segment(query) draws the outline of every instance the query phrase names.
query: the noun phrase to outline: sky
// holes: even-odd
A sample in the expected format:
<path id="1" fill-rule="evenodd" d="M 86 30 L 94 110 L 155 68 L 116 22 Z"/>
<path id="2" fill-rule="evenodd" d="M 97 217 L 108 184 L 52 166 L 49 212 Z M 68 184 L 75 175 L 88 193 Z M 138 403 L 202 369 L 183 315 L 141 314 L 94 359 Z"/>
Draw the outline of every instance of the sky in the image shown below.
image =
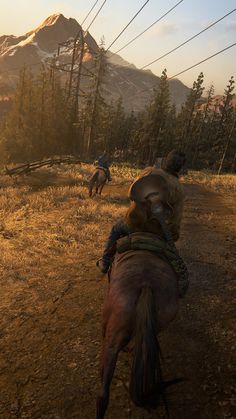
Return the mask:
<path id="1" fill-rule="evenodd" d="M 232 10 L 236 7 L 236 0 L 183 0 L 183 2 L 167 16 L 120 53 L 123 58 L 140 68 L 164 54 L 200 31 Z M 41 24 L 49 15 L 60 12 L 67 18 L 72 17 L 81 23 L 96 0 L 5 0 L 0 0 L 0 35 L 7 34 L 19 35 L 29 31 Z M 236 42 L 236 11 L 229 16 L 189 43 L 163 59 L 146 68 L 159 76 L 166 67 L 168 76 L 171 77 L 198 62 Z M 102 10 L 90 28 L 90 34 L 99 42 L 104 35 L 105 41 L 105 46 L 109 46 L 123 28 L 145 2 L 145 0 L 107 0 Z M 222 94 L 231 76 L 236 77 L 236 45 L 230 49 L 202 64 L 177 77 L 190 88 L 201 70 L 204 74 L 204 83 L 206 90 L 212 83 L 215 88 L 215 94 Z M 150 0 L 138 16 L 113 46 L 111 50 L 115 52 L 165 13 L 179 1 L 177 0 Z M 104 0 L 99 0 L 93 11 L 83 26 L 85 30 Z"/>

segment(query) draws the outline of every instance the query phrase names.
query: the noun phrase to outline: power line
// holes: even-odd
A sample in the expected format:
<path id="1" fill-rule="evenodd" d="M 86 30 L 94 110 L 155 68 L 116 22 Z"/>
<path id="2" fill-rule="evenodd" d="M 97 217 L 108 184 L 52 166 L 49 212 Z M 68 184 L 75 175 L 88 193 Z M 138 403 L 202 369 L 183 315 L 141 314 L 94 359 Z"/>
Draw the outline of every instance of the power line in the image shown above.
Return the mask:
<path id="1" fill-rule="evenodd" d="M 80 26 L 81 26 L 81 28 L 78 32 L 75 38 L 74 38 L 75 40 L 79 38 L 81 29 L 83 30 L 82 27 L 84 23 L 87 19 L 87 18 L 90 14 L 96 5 L 99 0 L 96 0 L 94 4 L 83 21 Z M 103 4 L 101 6 L 97 12 L 93 19 L 87 28 L 86 31 L 82 31 L 86 34 L 98 15 L 102 9 L 105 4 L 107 0 L 104 0 Z M 68 41 L 64 42 L 66 43 L 61 43 L 63 44 L 68 43 Z M 60 45 L 59 43 L 59 47 L 60 49 Z"/>
<path id="2" fill-rule="evenodd" d="M 235 43 L 223 49 L 201 61 L 182 71 L 172 76 L 167 78 L 168 81 L 171 80 L 181 74 L 182 74 L 187 71 L 197 66 L 206 61 L 211 59 L 212 58 L 229 49 L 236 45 L 236 41 Z M 154 90 L 154 87 L 152 87 L 148 89 L 147 88 L 140 91 L 132 96 L 133 98 L 137 96 L 138 95 L 140 96 L 141 93 L 149 92 Z"/>
<path id="3" fill-rule="evenodd" d="M 170 80 L 178 76 L 199 65 L 220 54 L 221 53 L 231 48 L 236 45 L 236 42 L 227 47 L 208 57 L 195 64 L 180 72 L 176 74 L 169 78 L 167 79 Z"/>
<path id="4" fill-rule="evenodd" d="M 165 57 L 178 49 L 192 40 L 212 27 L 234 12 L 236 11 L 236 8 L 234 9 L 222 17 L 205 28 L 193 36 L 189 38 L 185 41 L 171 50 L 164 54 L 159 57 L 151 62 L 140 68 L 143 69 L 149 66 Z"/>
<path id="5" fill-rule="evenodd" d="M 143 5 L 133 17 L 124 28 L 118 35 L 114 40 L 109 46 L 106 51 L 108 51 L 111 47 L 118 39 L 124 32 L 133 21 L 138 15 L 150 0 L 147 0 Z"/>
<path id="6" fill-rule="evenodd" d="M 96 0 L 94 4 L 87 14 L 82 23 L 81 24 L 81 28 L 85 22 L 94 8 L 98 2 L 100 0 Z"/>
<path id="7" fill-rule="evenodd" d="M 94 22 L 100 12 L 105 4 L 107 0 L 104 0 L 104 1 L 100 7 L 98 11 L 89 25 L 86 30 L 86 32 L 88 31 L 91 26 Z"/>
<path id="8" fill-rule="evenodd" d="M 75 40 L 77 40 L 79 38 L 82 27 L 84 23 L 87 19 L 94 8 L 98 2 L 100 0 L 96 0 L 94 4 L 87 14 L 85 18 L 81 24 L 81 28 L 78 32 L 74 39 Z M 92 21 L 88 27 L 85 32 L 86 33 L 92 24 L 95 20 L 98 15 L 105 4 L 107 0 L 104 0 L 104 1 L 100 8 L 94 17 Z M 60 45 L 64 45 L 65 46 L 66 44 L 70 45 L 71 41 L 66 41 L 62 43 L 60 43 L 58 44 L 60 49 Z M 58 50 L 59 52 L 59 49 Z"/>
<path id="9" fill-rule="evenodd" d="M 136 36 L 113 54 L 112 55 L 116 54 L 123 50 L 124 49 L 140 37 L 146 32 L 150 29 L 157 23 L 160 21 L 166 16 L 173 10 L 181 3 L 185 0 L 181 0 L 176 4 L 164 14 L 159 18 L 143 31 L 139 34 Z"/>

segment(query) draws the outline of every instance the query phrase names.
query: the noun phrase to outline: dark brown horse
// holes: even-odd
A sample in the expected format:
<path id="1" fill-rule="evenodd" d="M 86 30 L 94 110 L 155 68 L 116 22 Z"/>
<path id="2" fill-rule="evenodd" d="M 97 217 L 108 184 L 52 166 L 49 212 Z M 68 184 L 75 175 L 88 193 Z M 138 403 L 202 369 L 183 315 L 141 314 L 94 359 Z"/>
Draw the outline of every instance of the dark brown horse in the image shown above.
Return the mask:
<path id="1" fill-rule="evenodd" d="M 94 171 L 90 179 L 89 180 L 89 194 L 90 198 L 92 195 L 93 189 L 95 186 L 95 192 L 101 195 L 103 188 L 107 180 L 107 175 L 104 169 L 102 168 L 97 167 Z"/>
<path id="2" fill-rule="evenodd" d="M 109 391 L 119 352 L 127 346 L 132 340 L 134 341 L 133 360 L 130 383 L 130 397 L 135 404 L 148 410 L 157 408 L 162 398 L 166 401 L 164 397 L 165 384 L 162 379 L 160 364 L 160 353 L 157 334 L 162 330 L 175 318 L 178 308 L 178 296 L 177 277 L 168 262 L 160 258 L 156 253 L 146 250 L 133 250 L 120 254 L 116 254 L 110 276 L 110 282 L 103 313 L 103 345 L 101 363 L 101 389 L 97 399 L 97 419 L 104 419 L 109 400 Z"/>

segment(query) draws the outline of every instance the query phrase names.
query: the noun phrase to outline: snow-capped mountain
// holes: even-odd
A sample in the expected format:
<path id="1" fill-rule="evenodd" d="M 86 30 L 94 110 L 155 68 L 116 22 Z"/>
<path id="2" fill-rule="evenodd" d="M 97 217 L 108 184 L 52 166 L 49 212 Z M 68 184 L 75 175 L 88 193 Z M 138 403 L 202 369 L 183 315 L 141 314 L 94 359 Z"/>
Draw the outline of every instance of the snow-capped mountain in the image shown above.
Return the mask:
<path id="1" fill-rule="evenodd" d="M 14 84 L 17 79 L 20 70 L 24 65 L 30 67 L 32 71 L 38 71 L 42 63 L 49 59 L 57 56 L 58 48 L 59 44 L 74 38 L 82 28 L 75 19 L 71 18 L 68 19 L 59 13 L 48 17 L 39 27 L 21 36 L 7 35 L 0 36 L 0 82 L 10 81 Z M 153 87 L 156 87 L 159 81 L 159 77 L 155 76 L 150 70 L 139 70 L 133 65 L 124 60 L 119 55 L 107 53 L 108 64 L 108 70 L 106 88 L 109 92 L 109 100 L 115 100 L 122 96 L 125 109 L 137 111 L 142 110 L 150 98 Z M 173 101 L 179 107 L 184 101 L 189 90 L 184 84 L 177 80 L 170 80 L 170 90 Z M 84 32 L 84 37 L 87 48 L 87 52 L 83 60 L 92 63 L 94 55 L 98 50 L 98 46 L 95 40 L 88 32 Z M 60 51 L 60 60 L 70 61 L 71 50 L 62 47 Z"/>
<path id="2" fill-rule="evenodd" d="M 44 59 L 52 57 L 57 54 L 59 42 L 61 43 L 74 38 L 78 34 L 81 29 L 81 27 L 77 21 L 71 18 L 67 19 L 61 14 L 54 14 L 46 19 L 39 27 L 21 36 L 17 37 L 13 35 L 4 35 L 0 37 L 0 71 L 5 70 L 11 70 L 12 67 L 23 65 L 41 64 Z M 95 41 L 89 33 L 84 33 L 85 41 L 91 49 L 97 51 L 98 47 Z"/>

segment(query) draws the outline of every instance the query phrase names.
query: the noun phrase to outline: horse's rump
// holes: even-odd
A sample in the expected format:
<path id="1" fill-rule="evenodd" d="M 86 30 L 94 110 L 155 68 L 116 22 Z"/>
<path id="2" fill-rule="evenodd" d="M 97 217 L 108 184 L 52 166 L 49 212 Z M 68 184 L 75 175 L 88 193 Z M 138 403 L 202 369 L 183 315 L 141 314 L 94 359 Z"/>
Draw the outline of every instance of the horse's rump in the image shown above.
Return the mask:
<path id="1" fill-rule="evenodd" d="M 107 177 L 106 170 L 104 168 L 100 167 L 96 167 L 92 174 L 91 179 L 96 180 L 102 181 L 106 179 Z"/>
<path id="2" fill-rule="evenodd" d="M 107 178 L 107 169 L 104 167 L 100 166 L 96 166 L 96 170 L 102 171 L 106 176 Z"/>
<path id="3" fill-rule="evenodd" d="M 177 314 L 178 304 L 177 276 L 167 261 L 160 258 L 157 253 L 146 250 L 131 250 L 115 255 L 110 275 L 110 282 L 103 313 L 103 349 L 101 361 L 101 375 L 102 379 L 101 390 L 97 399 L 97 419 L 104 419 L 109 399 L 109 389 L 114 372 L 119 352 L 123 349 L 132 341 L 134 342 L 134 352 L 130 384 L 130 397 L 137 406 L 147 408 L 157 408 L 161 395 L 165 402 L 164 386 L 165 384 L 162 379 L 160 361 L 160 351 L 157 334 L 160 330 L 164 329 Z"/>
<path id="4" fill-rule="evenodd" d="M 162 329 L 164 325 L 168 323 L 175 317 L 177 310 L 176 300 L 178 302 L 178 294 L 177 279 L 176 275 L 168 262 L 157 255 L 156 253 L 145 250 L 138 250 L 134 251 L 128 251 L 121 254 L 116 254 L 110 274 L 110 284 L 109 291 L 110 298 L 106 301 L 122 301 L 122 305 L 127 306 L 127 310 L 134 310 L 135 306 L 143 288 L 147 287 L 151 288 L 158 307 L 158 330 Z"/>
<path id="5" fill-rule="evenodd" d="M 107 175 L 104 168 L 98 167 L 94 170 L 94 171 L 92 175 L 89 180 L 89 196 L 92 196 L 92 191 L 94 186 L 96 186 L 96 194 L 99 191 L 100 195 L 105 184 L 107 179 Z M 100 188 L 100 192 L 99 189 L 99 187 Z"/>

